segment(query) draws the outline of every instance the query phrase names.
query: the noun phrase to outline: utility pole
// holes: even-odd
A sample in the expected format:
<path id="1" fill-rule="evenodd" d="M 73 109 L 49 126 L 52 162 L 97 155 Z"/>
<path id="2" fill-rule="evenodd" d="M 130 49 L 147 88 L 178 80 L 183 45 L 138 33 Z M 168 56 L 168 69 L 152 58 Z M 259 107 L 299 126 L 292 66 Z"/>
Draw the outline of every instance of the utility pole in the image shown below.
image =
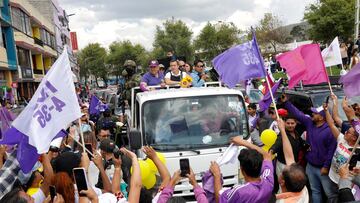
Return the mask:
<path id="1" fill-rule="evenodd" d="M 354 35 L 355 42 L 358 37 L 359 35 L 359 20 L 360 4 L 360 0 L 356 0 L 355 3 L 355 37 Z"/>

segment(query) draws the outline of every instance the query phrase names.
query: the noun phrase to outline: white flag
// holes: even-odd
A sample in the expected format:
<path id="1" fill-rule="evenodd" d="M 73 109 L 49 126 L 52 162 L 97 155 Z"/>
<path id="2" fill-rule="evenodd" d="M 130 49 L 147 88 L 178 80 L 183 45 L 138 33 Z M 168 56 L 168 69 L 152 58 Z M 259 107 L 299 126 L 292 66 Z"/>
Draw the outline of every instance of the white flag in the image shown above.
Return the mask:
<path id="1" fill-rule="evenodd" d="M 34 95 L 26 107 L 12 124 L 12 126 L 25 135 L 29 137 L 29 144 L 36 148 L 38 154 L 44 153 L 48 151 L 51 142 L 56 135 L 63 129 L 67 127 L 69 123 L 81 117 L 81 112 L 76 94 L 68 55 L 66 46 L 63 52 L 53 65 L 40 84 Z"/>
<path id="2" fill-rule="evenodd" d="M 330 45 L 329 47 L 325 48 L 322 52 L 322 56 L 326 67 L 334 66 L 335 65 L 342 64 L 342 60 L 339 43 L 338 38 L 337 36 Z"/>

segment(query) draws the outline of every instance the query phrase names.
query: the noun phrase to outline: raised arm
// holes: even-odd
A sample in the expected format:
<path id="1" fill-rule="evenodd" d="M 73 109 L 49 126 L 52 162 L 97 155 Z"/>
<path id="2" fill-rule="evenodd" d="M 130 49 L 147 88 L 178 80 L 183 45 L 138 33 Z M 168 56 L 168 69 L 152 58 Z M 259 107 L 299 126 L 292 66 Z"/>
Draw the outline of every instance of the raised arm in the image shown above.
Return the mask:
<path id="1" fill-rule="evenodd" d="M 354 108 L 353 110 L 348 104 L 347 98 L 345 96 L 342 102 L 342 107 L 347 117 L 349 122 L 354 119 L 357 118 L 355 114 Z"/>
<path id="2" fill-rule="evenodd" d="M 112 182 L 112 192 L 115 193 L 119 192 L 120 191 L 121 177 L 121 160 L 120 156 L 117 160 L 114 156 L 112 159 L 114 164 L 114 168 L 115 168 L 113 177 Z"/>
<path id="3" fill-rule="evenodd" d="M 128 201 L 130 203 L 138 203 L 139 201 L 141 188 L 142 186 L 141 176 L 140 167 L 137 158 L 136 154 L 124 148 L 121 148 L 120 151 L 124 153 L 123 154 L 129 157 L 132 161 L 133 173 L 130 180 L 130 185 Z"/>
<path id="4" fill-rule="evenodd" d="M 43 192 L 46 197 L 49 193 L 49 186 L 51 185 L 51 181 L 52 179 L 54 174 L 53 169 L 50 162 L 52 156 L 52 152 L 50 150 L 48 154 L 42 154 L 42 158 L 43 162 L 42 162 L 44 170 L 44 179 L 43 183 L 40 188 Z"/>
<path id="5" fill-rule="evenodd" d="M 308 117 L 302 112 L 298 109 L 290 102 L 288 100 L 286 95 L 282 95 L 281 97 L 281 101 L 284 103 L 285 107 L 289 112 L 291 114 L 300 122 L 307 127 L 307 126 L 312 124 L 312 122 L 311 118 Z"/>
<path id="6" fill-rule="evenodd" d="M 272 160 L 271 153 L 267 152 L 261 148 L 251 143 L 244 140 L 239 136 L 236 136 L 231 138 L 231 142 L 235 144 L 235 145 L 247 147 L 247 148 L 256 150 L 257 151 L 262 155 L 265 160 L 269 160 L 270 161 Z"/>
<path id="7" fill-rule="evenodd" d="M 100 175 L 103 183 L 103 192 L 111 192 L 112 190 L 112 185 L 109 178 L 106 173 L 103 165 L 103 161 L 101 156 L 98 152 L 94 152 L 94 158 L 92 160 L 96 166 L 99 170 Z"/>
<path id="8" fill-rule="evenodd" d="M 339 135 L 340 135 L 340 131 L 338 129 L 335 125 L 334 121 L 331 116 L 328 110 L 328 106 L 325 102 L 323 105 L 324 112 L 325 110 L 326 117 L 326 121 L 332 133 L 336 140 L 337 140 Z"/>
<path id="9" fill-rule="evenodd" d="M 220 195 L 220 190 L 222 189 L 221 178 L 221 173 L 219 165 L 214 161 L 212 161 L 210 166 L 210 170 L 214 177 L 214 187 L 215 199 L 216 203 L 220 202 L 219 201 Z"/>
<path id="10" fill-rule="evenodd" d="M 338 99 L 336 95 L 335 94 L 331 94 L 331 96 L 333 103 L 333 108 L 332 112 L 333 114 L 333 118 L 336 124 L 336 125 L 340 127 L 341 126 L 343 121 L 342 120 L 339 115 L 338 108 Z"/>
<path id="11" fill-rule="evenodd" d="M 152 147 L 144 146 L 143 149 L 144 152 L 147 156 L 149 158 L 153 161 L 158 170 L 162 180 L 160 187 L 161 188 L 167 186 L 171 179 L 170 174 L 167 168 L 160 160 L 155 151 Z"/>
<path id="12" fill-rule="evenodd" d="M 295 163 L 295 161 L 292 147 L 289 140 L 285 130 L 285 125 L 283 120 L 282 119 L 278 119 L 277 121 L 279 129 L 280 129 L 281 136 L 283 147 L 283 151 L 286 163 L 286 165 L 290 165 L 294 163 Z"/>

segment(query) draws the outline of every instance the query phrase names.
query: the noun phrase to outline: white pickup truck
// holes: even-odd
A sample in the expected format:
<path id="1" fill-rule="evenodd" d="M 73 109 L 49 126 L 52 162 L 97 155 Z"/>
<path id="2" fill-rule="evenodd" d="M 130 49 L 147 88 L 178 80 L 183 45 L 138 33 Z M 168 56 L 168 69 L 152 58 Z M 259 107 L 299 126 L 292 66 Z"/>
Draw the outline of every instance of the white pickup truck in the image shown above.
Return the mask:
<path id="1" fill-rule="evenodd" d="M 190 166 L 196 175 L 197 180 L 201 183 L 201 175 L 209 169 L 210 161 L 215 161 L 225 150 L 229 145 L 229 138 L 238 135 L 243 136 L 246 140 L 249 136 L 248 121 L 246 109 L 241 91 L 239 90 L 222 87 L 204 87 L 200 88 L 188 88 L 166 89 L 144 92 L 139 92 L 135 95 L 136 88 L 132 92 L 133 98 L 131 106 L 131 130 L 129 135 L 130 143 L 139 147 L 146 145 L 150 145 L 165 156 L 167 167 L 171 175 L 180 168 L 179 164 L 179 160 L 185 158 L 189 159 Z M 221 167 L 225 187 L 230 187 L 239 183 L 239 162 L 235 164 L 231 164 Z M 190 201 L 193 196 L 192 186 L 186 181 L 182 181 L 175 187 L 174 196 L 183 196 Z"/>

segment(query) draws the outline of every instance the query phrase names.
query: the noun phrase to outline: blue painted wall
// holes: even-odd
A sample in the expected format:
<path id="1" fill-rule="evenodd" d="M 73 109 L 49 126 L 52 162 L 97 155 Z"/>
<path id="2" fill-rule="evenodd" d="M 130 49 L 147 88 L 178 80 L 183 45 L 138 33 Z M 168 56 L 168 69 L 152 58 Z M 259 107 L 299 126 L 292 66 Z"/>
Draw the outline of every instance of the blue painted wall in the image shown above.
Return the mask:
<path id="1" fill-rule="evenodd" d="M 3 5 L 4 5 L 1 9 L 1 17 L 3 22 L 2 23 L 2 32 L 4 33 L 5 37 L 6 48 L 8 61 L 9 69 L 12 70 L 17 70 L 17 64 L 16 51 L 14 37 L 13 29 L 11 25 L 11 16 L 10 11 L 9 0 L 0 0 L 1 1 L 3 1 Z"/>

